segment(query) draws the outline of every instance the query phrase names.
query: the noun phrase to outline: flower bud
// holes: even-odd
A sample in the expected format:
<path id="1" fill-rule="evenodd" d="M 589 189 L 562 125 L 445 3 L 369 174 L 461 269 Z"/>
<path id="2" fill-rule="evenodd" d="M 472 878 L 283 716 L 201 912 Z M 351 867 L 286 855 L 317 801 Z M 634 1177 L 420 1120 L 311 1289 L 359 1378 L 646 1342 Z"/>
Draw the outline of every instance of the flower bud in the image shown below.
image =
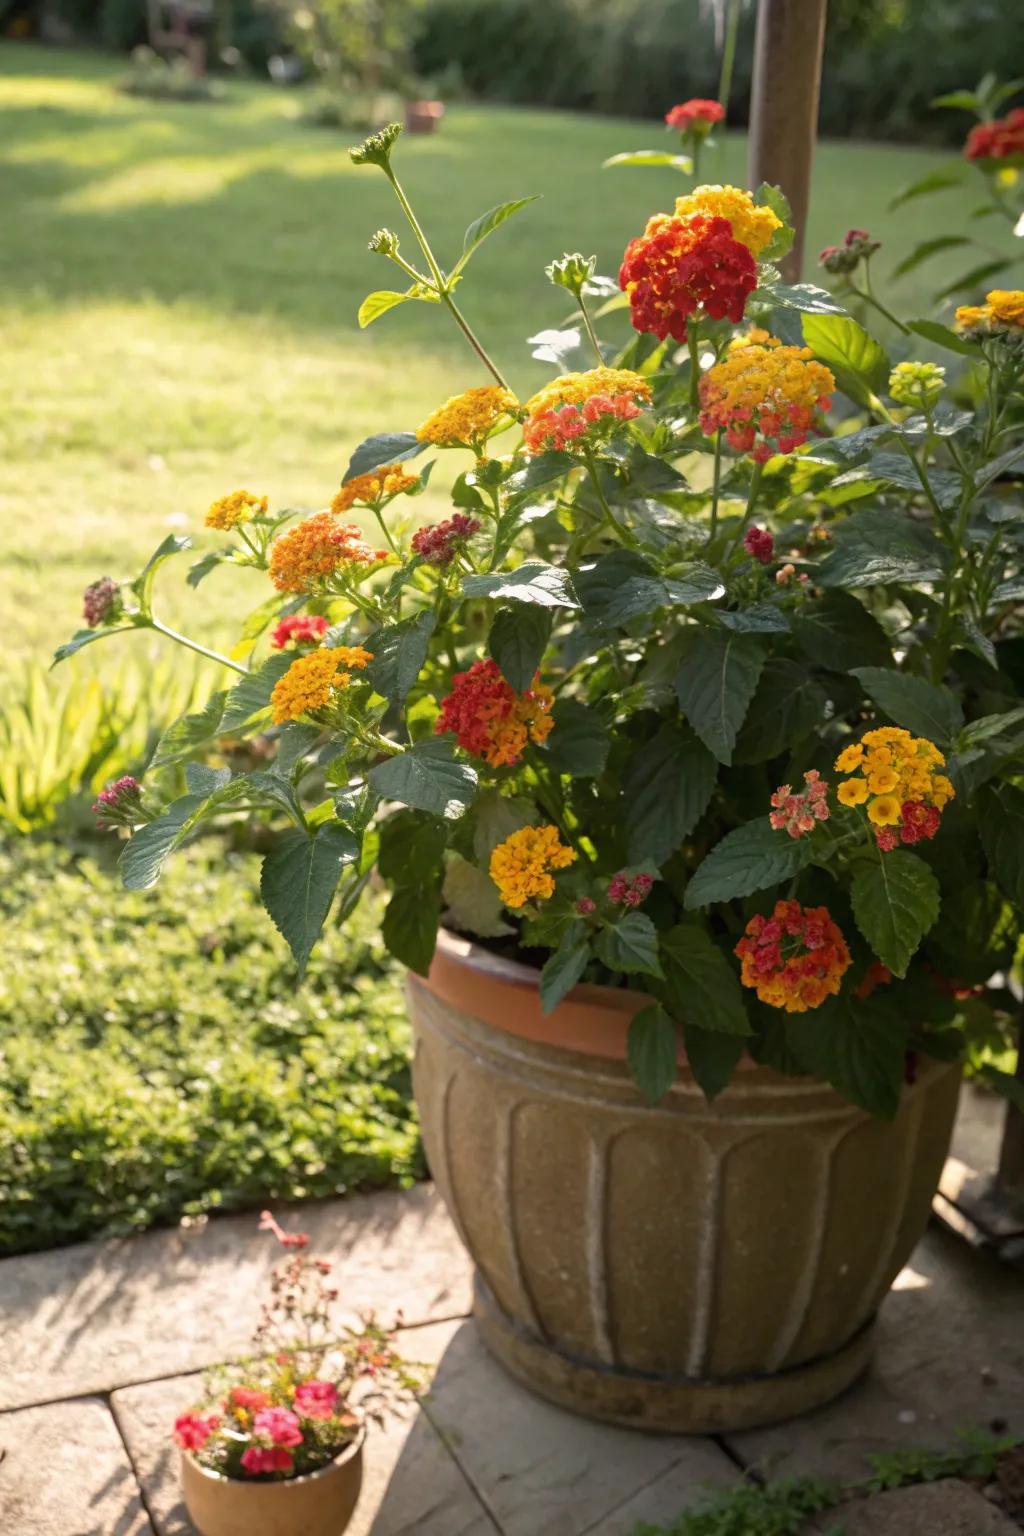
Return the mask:
<path id="1" fill-rule="evenodd" d="M 104 576 L 88 586 L 83 593 L 83 616 L 89 628 L 95 628 L 102 624 L 115 622 L 121 616 L 122 604 L 119 584 L 109 577 Z"/>
<path id="2" fill-rule="evenodd" d="M 99 794 L 91 809 L 98 819 L 100 826 L 112 827 L 117 825 L 132 826 L 142 820 L 142 786 L 133 776 L 124 776 L 105 787 Z"/>
<path id="3" fill-rule="evenodd" d="M 891 398 L 898 404 L 926 411 L 931 409 L 941 397 L 945 381 L 945 370 L 942 366 L 929 362 L 916 362 L 906 361 L 896 365 L 891 372 L 888 387 Z"/>
<path id="4" fill-rule="evenodd" d="M 397 254 L 399 247 L 399 239 L 393 231 L 385 228 L 375 232 L 367 244 L 370 252 L 388 257 L 392 257 Z"/>
<path id="5" fill-rule="evenodd" d="M 545 269 L 546 275 L 554 285 L 563 287 L 577 298 L 581 295 L 583 285 L 593 277 L 596 266 L 596 256 L 585 258 L 579 253 L 567 254 L 557 260 L 551 262 Z"/>
<path id="6" fill-rule="evenodd" d="M 385 170 L 389 167 L 391 149 L 402 131 L 400 123 L 392 122 L 376 133 L 370 136 L 359 145 L 350 149 L 350 159 L 355 165 L 374 164 Z"/>

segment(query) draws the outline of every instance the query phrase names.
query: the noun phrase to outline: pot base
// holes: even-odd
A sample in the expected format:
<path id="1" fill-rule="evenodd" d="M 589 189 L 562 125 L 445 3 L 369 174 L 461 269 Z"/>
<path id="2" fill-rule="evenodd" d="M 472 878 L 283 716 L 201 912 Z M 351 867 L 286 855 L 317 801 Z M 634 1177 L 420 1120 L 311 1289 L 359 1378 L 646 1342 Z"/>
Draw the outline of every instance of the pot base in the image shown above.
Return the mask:
<path id="1" fill-rule="evenodd" d="M 543 1342 L 505 1314 L 477 1274 L 474 1289 L 474 1317 L 486 1348 L 514 1378 L 538 1395 L 566 1410 L 625 1427 L 661 1433 L 702 1435 L 753 1428 L 784 1421 L 824 1405 L 856 1382 L 870 1362 L 874 1341 L 873 1316 L 840 1350 L 771 1375 L 712 1381 L 633 1372 L 569 1356 Z"/>

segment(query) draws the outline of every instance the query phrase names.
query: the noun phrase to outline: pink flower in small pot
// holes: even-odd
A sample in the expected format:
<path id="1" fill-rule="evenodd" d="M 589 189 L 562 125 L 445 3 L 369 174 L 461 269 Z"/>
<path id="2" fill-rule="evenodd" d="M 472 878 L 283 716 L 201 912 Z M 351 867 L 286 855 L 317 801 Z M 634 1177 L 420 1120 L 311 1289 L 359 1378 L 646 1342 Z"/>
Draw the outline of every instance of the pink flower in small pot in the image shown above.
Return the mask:
<path id="1" fill-rule="evenodd" d="M 296 1388 L 294 1398 L 295 1412 L 304 1418 L 321 1420 L 331 1418 L 336 1410 L 338 1399 L 337 1387 L 332 1382 L 317 1380 L 300 1383 Z"/>
<path id="2" fill-rule="evenodd" d="M 303 1436 L 298 1417 L 292 1410 L 280 1407 L 267 1407 L 256 1413 L 253 1426 L 254 1432 L 257 1436 L 267 1436 L 276 1447 L 292 1447 L 302 1443 Z"/>
<path id="3" fill-rule="evenodd" d="M 280 1446 L 274 1446 L 269 1448 L 250 1446 L 243 1453 L 240 1459 L 242 1467 L 251 1477 L 276 1472 L 291 1472 L 295 1463 L 290 1451 Z"/>
<path id="4" fill-rule="evenodd" d="M 216 1415 L 205 1419 L 193 1413 L 186 1413 L 175 1420 L 174 1433 L 176 1443 L 183 1449 L 190 1451 L 197 1451 L 202 1449 L 211 1435 L 219 1425 L 220 1421 Z"/>

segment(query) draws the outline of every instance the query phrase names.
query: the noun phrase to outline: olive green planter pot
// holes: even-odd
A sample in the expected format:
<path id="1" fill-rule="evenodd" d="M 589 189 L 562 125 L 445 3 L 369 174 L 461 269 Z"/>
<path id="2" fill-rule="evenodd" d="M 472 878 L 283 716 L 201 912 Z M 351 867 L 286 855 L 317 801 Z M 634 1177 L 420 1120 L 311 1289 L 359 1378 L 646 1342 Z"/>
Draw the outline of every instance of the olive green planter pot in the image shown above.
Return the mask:
<path id="1" fill-rule="evenodd" d="M 478 1271 L 476 1315 L 485 1343 L 510 1372 L 540 1394 L 574 1411 L 621 1424 L 671 1432 L 708 1433 L 776 1422 L 821 1405 L 852 1383 L 869 1363 L 876 1309 L 923 1233 L 951 1134 L 959 1086 L 958 1068 L 925 1060 L 892 1122 L 875 1120 L 818 1081 L 788 1078 L 745 1060 L 728 1089 L 709 1106 L 681 1056 L 677 1083 L 660 1106 L 646 1106 L 628 1076 L 624 1058 L 628 1022 L 647 1000 L 638 993 L 581 985 L 547 1018 L 540 1012 L 537 972 L 442 932 L 429 980 L 411 976 L 407 988 L 416 1037 L 414 1079 L 429 1166 Z"/>

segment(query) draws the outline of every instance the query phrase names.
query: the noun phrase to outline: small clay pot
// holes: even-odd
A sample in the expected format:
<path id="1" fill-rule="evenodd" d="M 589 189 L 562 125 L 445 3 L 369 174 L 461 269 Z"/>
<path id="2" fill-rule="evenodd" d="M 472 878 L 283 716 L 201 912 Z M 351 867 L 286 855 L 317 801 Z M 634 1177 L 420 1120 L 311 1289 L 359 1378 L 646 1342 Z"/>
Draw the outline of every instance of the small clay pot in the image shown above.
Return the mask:
<path id="1" fill-rule="evenodd" d="M 432 133 L 440 123 L 445 111 L 444 105 L 441 101 L 421 100 L 406 103 L 406 130 L 411 133 Z"/>
<path id="2" fill-rule="evenodd" d="M 189 1452 L 181 1452 L 181 1472 L 184 1497 L 190 1518 L 202 1536 L 274 1536 L 340 1536 L 348 1526 L 357 1503 L 363 1481 L 363 1430 L 331 1463 L 310 1474 L 278 1482 L 232 1480 L 202 1466 Z"/>

